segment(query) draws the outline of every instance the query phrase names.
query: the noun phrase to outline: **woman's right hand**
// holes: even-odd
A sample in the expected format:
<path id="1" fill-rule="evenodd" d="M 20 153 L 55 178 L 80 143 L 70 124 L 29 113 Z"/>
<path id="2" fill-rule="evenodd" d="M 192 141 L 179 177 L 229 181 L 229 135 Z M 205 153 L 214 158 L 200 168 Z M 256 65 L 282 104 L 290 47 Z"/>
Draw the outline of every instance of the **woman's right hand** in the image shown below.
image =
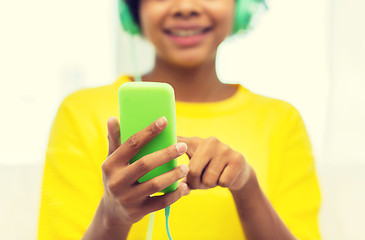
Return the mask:
<path id="1" fill-rule="evenodd" d="M 129 164 L 130 159 L 146 144 L 165 129 L 168 120 L 164 117 L 159 118 L 147 127 L 132 136 L 122 144 L 120 142 L 120 129 L 118 120 L 114 117 L 108 119 L 108 130 L 109 150 L 108 157 L 102 165 L 104 192 L 102 200 L 105 218 L 109 226 L 130 225 L 138 221 L 151 212 L 165 208 L 175 202 L 181 197 L 189 193 L 189 187 L 184 183 L 180 182 L 176 191 L 160 196 L 149 196 L 160 191 L 186 176 L 189 170 L 187 165 L 182 165 L 177 167 L 172 170 L 143 183 L 138 183 L 138 179 L 153 169 L 166 163 L 178 157 L 187 151 L 187 145 L 184 143 L 178 143 L 161 150 L 145 156 L 132 164 Z"/>

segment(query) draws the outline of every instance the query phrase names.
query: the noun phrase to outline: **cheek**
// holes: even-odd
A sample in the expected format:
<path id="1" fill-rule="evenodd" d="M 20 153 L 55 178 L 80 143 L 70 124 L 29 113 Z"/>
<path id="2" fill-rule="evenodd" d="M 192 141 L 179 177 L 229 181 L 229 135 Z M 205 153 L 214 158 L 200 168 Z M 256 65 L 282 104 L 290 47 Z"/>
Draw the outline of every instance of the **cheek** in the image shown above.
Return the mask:
<path id="1" fill-rule="evenodd" d="M 152 23 L 149 19 L 151 18 L 148 15 L 148 13 L 140 12 L 140 25 L 141 31 L 143 35 L 143 36 L 148 38 L 149 34 L 149 32 L 151 28 L 154 25 L 150 24 Z"/>
<path id="2" fill-rule="evenodd" d="M 163 14 L 162 11 L 161 7 L 156 7 L 150 4 L 146 3 L 144 4 L 142 3 L 140 7 L 140 13 L 139 11 L 141 29 L 143 33 L 144 36 L 148 39 L 150 39 L 155 32 L 160 30 L 161 23 Z"/>
<path id="3" fill-rule="evenodd" d="M 233 27 L 235 8 L 235 6 L 234 2 L 229 2 L 229 1 L 225 4 L 221 3 L 214 6 L 214 8 L 210 8 L 210 13 L 215 22 L 215 25 L 219 28 L 219 32 L 220 34 L 224 34 L 226 36 L 230 35 L 231 32 Z"/>

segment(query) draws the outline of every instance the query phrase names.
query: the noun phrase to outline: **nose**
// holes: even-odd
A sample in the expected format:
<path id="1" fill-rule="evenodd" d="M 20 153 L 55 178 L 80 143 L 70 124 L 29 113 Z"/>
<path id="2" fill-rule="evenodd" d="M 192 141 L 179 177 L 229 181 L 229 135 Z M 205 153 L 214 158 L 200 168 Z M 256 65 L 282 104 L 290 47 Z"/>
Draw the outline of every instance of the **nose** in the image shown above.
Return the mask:
<path id="1" fill-rule="evenodd" d="M 188 18 L 196 16 L 199 16 L 201 13 L 201 6 L 199 5 L 199 1 L 195 0 L 175 0 L 173 1 L 173 5 L 171 11 L 171 12 L 174 17 L 183 18 Z"/>

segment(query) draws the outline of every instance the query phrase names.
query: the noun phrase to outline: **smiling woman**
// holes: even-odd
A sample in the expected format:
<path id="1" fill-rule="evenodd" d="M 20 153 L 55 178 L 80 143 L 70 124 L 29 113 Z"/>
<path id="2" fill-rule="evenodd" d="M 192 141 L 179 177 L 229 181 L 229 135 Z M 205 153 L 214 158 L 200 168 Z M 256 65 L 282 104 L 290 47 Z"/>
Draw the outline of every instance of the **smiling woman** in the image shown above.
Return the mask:
<path id="1" fill-rule="evenodd" d="M 156 60 L 153 69 L 142 77 L 143 81 L 169 83 L 175 90 L 178 143 L 143 157 L 130 165 L 129 160 L 146 144 L 165 129 L 168 123 L 164 117 L 158 119 L 123 143 L 120 142 L 120 130 L 118 120 L 109 116 L 118 115 L 117 90 L 121 84 L 136 80 L 131 76 L 123 76 L 111 85 L 80 91 L 71 95 L 64 100 L 58 112 L 52 130 L 49 143 L 43 183 L 43 191 L 40 220 L 40 239 L 67 239 L 71 238 L 98 239 L 143 239 L 147 228 L 146 215 L 157 210 L 157 224 L 153 232 L 156 239 L 162 239 L 165 234 L 162 225 L 164 215 L 160 210 L 174 203 L 174 218 L 170 220 L 174 236 L 178 239 L 313 239 L 319 239 L 317 217 L 320 201 L 319 192 L 310 142 L 303 122 L 297 110 L 288 103 L 255 94 L 237 84 L 224 84 L 218 78 L 215 64 L 217 49 L 221 42 L 234 32 L 248 28 L 250 18 L 244 17 L 245 23 L 239 23 L 242 12 L 249 12 L 254 1 L 242 0 L 142 0 L 133 2 L 121 12 L 131 11 L 137 27 L 132 33 L 141 33 L 156 48 Z M 141 172 L 149 171 L 180 155 L 179 166 L 172 170 L 143 183 L 135 184 Z M 160 196 L 150 196 L 180 179 L 182 179 L 176 191 Z"/>
<path id="2" fill-rule="evenodd" d="M 161 61 L 173 63 L 182 67 L 192 67 L 203 63 L 214 62 L 218 46 L 231 32 L 233 21 L 233 17 L 226 18 L 229 16 L 234 16 L 234 1 L 199 1 L 199 4 L 189 1 L 140 1 L 140 21 L 142 33 L 155 47 L 157 56 L 156 61 L 156 65 Z"/>

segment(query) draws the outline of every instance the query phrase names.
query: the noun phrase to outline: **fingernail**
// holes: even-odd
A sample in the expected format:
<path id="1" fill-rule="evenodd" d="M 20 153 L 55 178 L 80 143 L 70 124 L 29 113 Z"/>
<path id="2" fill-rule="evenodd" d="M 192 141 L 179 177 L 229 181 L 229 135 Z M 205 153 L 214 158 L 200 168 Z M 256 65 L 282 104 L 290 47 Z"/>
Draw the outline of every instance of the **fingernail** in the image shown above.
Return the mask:
<path id="1" fill-rule="evenodd" d="M 188 195 L 190 193 L 190 189 L 189 191 L 187 184 L 183 183 L 182 185 L 183 193 L 184 195 Z"/>
<path id="2" fill-rule="evenodd" d="M 156 123 L 157 127 L 161 129 L 162 128 L 164 127 L 165 123 L 167 120 L 165 116 L 161 117 L 156 121 Z"/>
<path id="3" fill-rule="evenodd" d="M 180 142 L 176 144 L 177 151 L 181 154 L 185 153 L 187 150 L 187 146 L 184 142 Z"/>
<path id="4" fill-rule="evenodd" d="M 189 171 L 189 167 L 186 165 L 181 165 L 180 167 L 182 171 L 183 175 L 182 177 L 186 176 Z"/>

